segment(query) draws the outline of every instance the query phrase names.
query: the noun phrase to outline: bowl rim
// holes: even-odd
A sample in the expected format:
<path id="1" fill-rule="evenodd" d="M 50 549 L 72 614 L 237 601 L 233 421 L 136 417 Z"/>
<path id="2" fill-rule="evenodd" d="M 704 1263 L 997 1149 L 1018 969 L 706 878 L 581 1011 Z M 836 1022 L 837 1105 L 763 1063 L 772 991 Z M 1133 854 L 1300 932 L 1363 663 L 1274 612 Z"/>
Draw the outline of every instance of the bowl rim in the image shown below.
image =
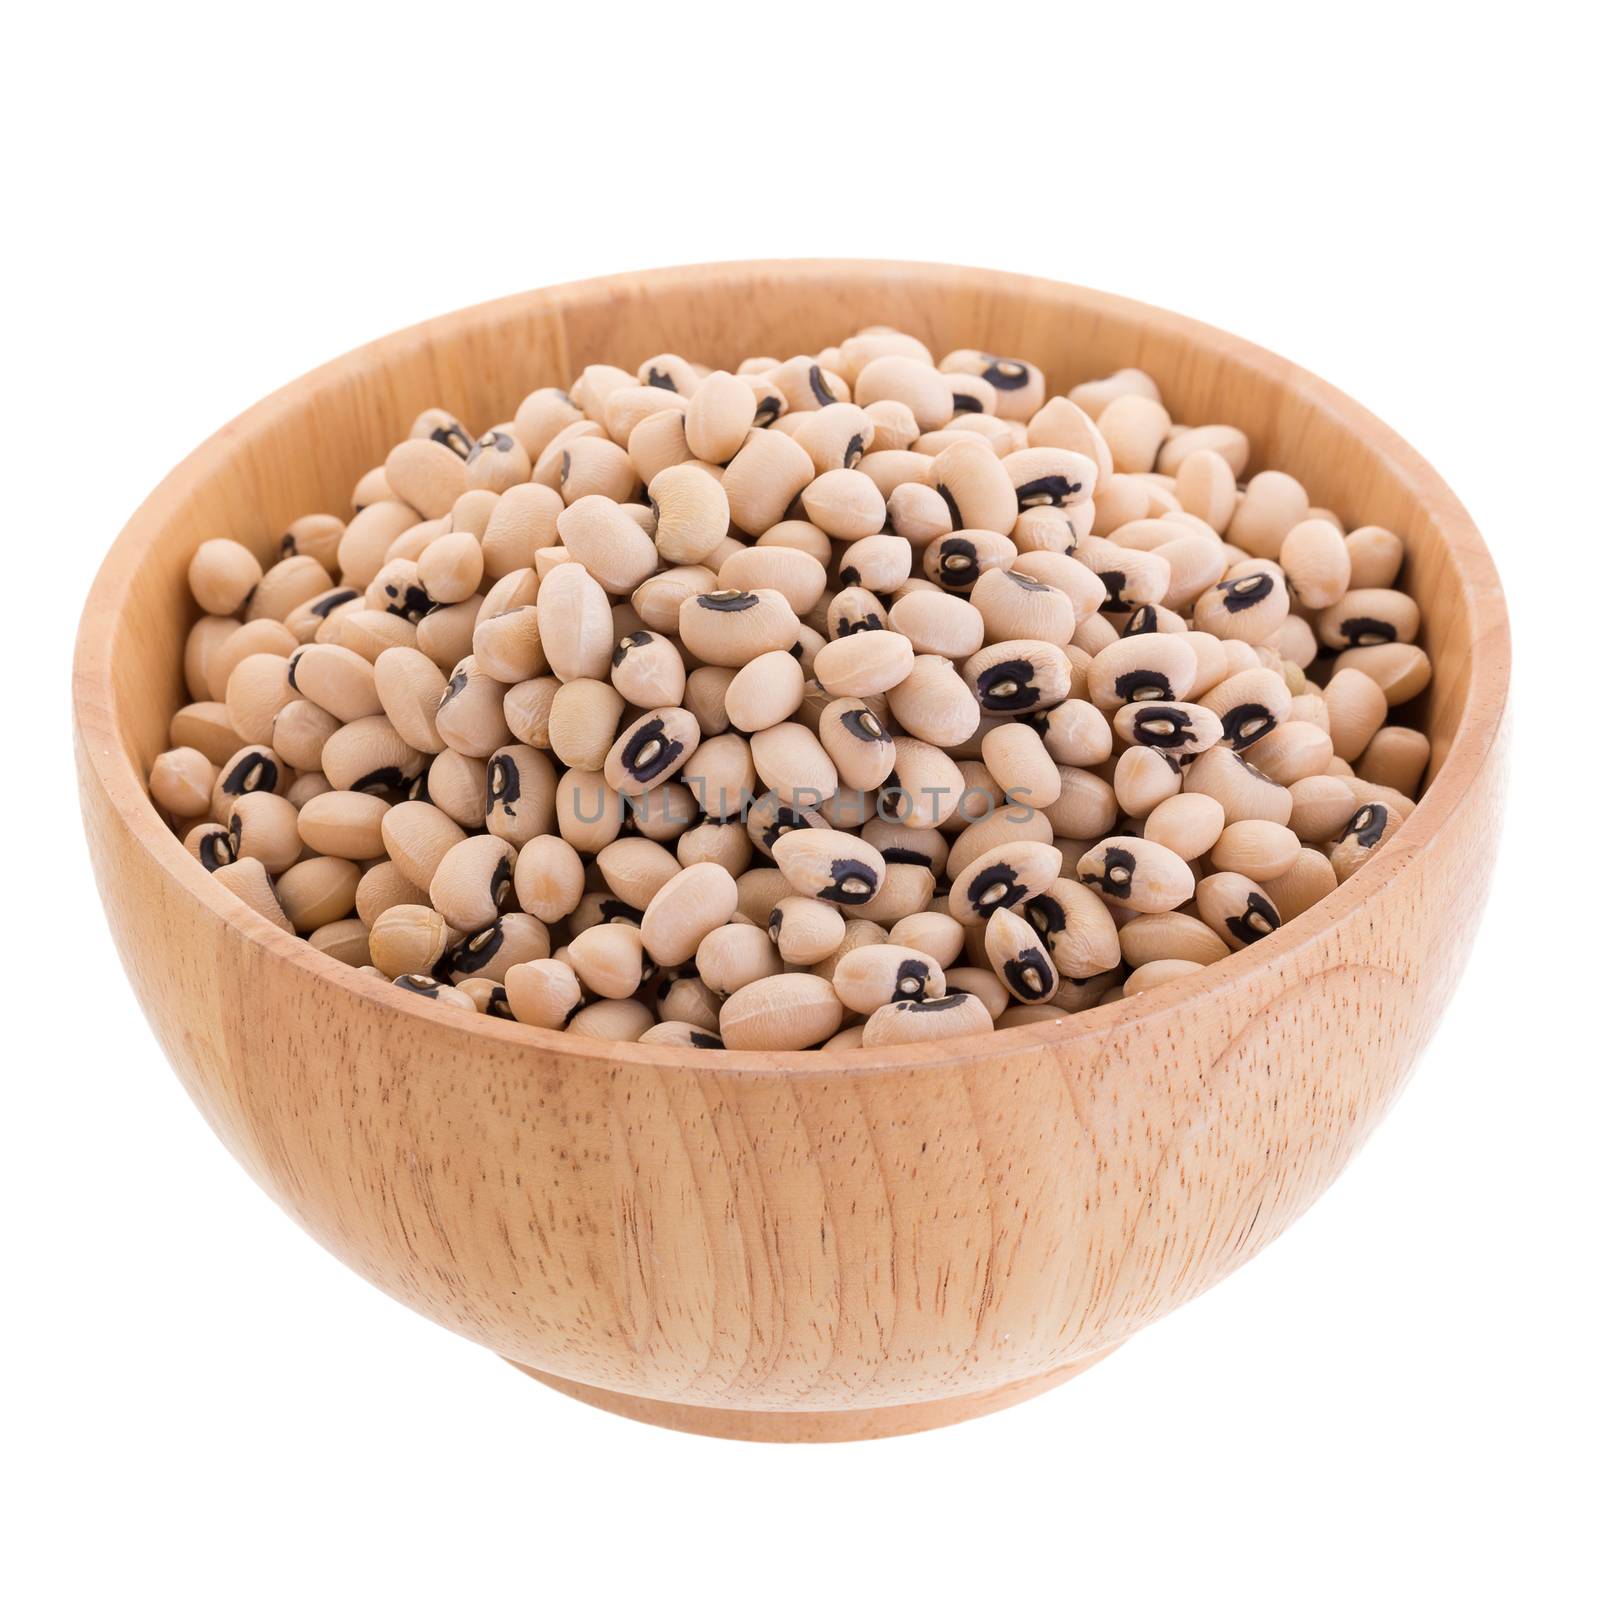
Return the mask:
<path id="1" fill-rule="evenodd" d="M 1506 712 L 1510 669 L 1509 625 L 1503 589 L 1483 537 L 1443 479 L 1411 445 L 1348 395 L 1290 361 L 1211 325 L 1125 297 L 1037 276 L 934 263 L 820 258 L 707 263 L 637 271 L 569 282 L 489 300 L 406 327 L 348 351 L 284 385 L 217 430 L 168 473 L 132 515 L 109 549 L 84 601 L 73 657 L 73 718 L 82 757 L 130 834 L 174 882 L 271 959 L 375 1007 L 388 1006 L 471 1040 L 523 1046 L 573 1067 L 632 1065 L 716 1074 L 842 1079 L 1031 1054 L 1045 1047 L 1082 1046 L 1128 1026 L 1179 1015 L 1203 996 L 1209 1001 L 1243 989 L 1259 973 L 1350 920 L 1441 835 L 1482 773 Z M 374 980 L 276 926 L 211 879 L 160 817 L 119 733 L 110 644 L 117 630 L 98 620 L 122 614 L 131 581 L 168 514 L 241 440 L 359 370 L 381 367 L 405 352 L 471 326 L 616 296 L 771 279 L 825 284 L 887 277 L 935 286 L 955 282 L 1140 321 L 1154 331 L 1199 347 L 1276 385 L 1293 384 L 1303 399 L 1370 440 L 1439 528 L 1451 561 L 1465 571 L 1466 684 L 1458 728 L 1433 781 L 1382 852 L 1319 902 L 1276 932 L 1205 969 L 1119 1001 L 1060 1018 L 957 1038 L 842 1051 L 709 1051 L 575 1035 L 442 1005 Z"/>

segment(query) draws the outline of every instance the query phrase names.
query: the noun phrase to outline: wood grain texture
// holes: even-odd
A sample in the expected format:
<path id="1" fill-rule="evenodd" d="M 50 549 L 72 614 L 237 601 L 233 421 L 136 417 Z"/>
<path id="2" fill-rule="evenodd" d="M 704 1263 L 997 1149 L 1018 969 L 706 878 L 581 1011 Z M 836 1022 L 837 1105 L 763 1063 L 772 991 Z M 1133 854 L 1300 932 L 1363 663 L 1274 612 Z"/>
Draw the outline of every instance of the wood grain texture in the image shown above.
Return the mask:
<path id="1" fill-rule="evenodd" d="M 310 374 L 231 423 L 162 482 L 113 546 L 85 607 L 75 662 L 74 703 L 82 806 L 97 878 L 127 972 L 164 1050 L 217 1133 L 265 1189 L 328 1249 L 396 1298 L 580 1397 L 653 1421 L 741 1438 L 862 1438 L 962 1419 L 1057 1383 L 1242 1264 L 1293 1221 L 1336 1176 L 1398 1093 L 1457 981 L 1485 897 L 1502 807 L 1509 644 L 1504 602 L 1484 543 L 1443 482 L 1404 442 L 1343 395 L 1279 358 L 1215 330 L 1125 300 L 1038 280 L 938 266 L 823 262 L 703 266 L 560 287 L 478 307 L 393 335 Z M 1436 678 L 1415 713 L 1436 751 L 1431 788 L 1384 852 L 1304 917 L 1201 974 L 1108 1008 L 995 1035 L 846 1056 L 713 1054 L 570 1038 L 440 1006 L 374 985 L 256 917 L 206 875 L 156 817 L 141 780 L 179 700 L 188 557 L 201 538 L 228 532 L 266 552 L 295 515 L 348 509 L 349 488 L 427 404 L 445 404 L 477 430 L 508 418 L 524 393 L 601 359 L 629 366 L 665 349 L 716 362 L 813 350 L 877 321 L 896 324 L 940 349 L 977 345 L 1044 365 L 1052 391 L 1130 363 L 1151 371 L 1178 420 L 1237 423 L 1253 440 L 1252 464 L 1293 470 L 1318 504 L 1401 533 Z"/>

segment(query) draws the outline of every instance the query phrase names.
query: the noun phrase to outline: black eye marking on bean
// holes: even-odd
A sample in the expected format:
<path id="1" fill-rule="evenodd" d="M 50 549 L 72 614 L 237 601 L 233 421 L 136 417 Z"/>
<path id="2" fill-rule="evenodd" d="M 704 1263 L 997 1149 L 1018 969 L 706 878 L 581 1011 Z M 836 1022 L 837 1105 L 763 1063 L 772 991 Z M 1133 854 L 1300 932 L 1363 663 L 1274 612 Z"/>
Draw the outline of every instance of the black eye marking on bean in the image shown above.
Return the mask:
<path id="1" fill-rule="evenodd" d="M 937 493 L 947 507 L 951 519 L 952 531 L 958 532 L 963 530 L 965 525 L 959 506 L 952 493 L 946 485 L 940 484 L 935 486 Z M 941 566 L 944 559 L 941 552 Z"/>
<path id="2" fill-rule="evenodd" d="M 1176 698 L 1166 675 L 1155 670 L 1144 668 L 1135 668 L 1117 677 L 1112 684 L 1116 697 L 1125 702 L 1132 702 L 1144 700 L 1170 700 Z"/>
<path id="3" fill-rule="evenodd" d="M 334 609 L 360 598 L 359 591 L 352 589 L 337 589 L 312 604 L 310 610 L 312 614 L 325 619 Z"/>
<path id="4" fill-rule="evenodd" d="M 1128 611 L 1131 607 L 1123 598 L 1123 591 L 1127 581 L 1127 573 L 1113 569 L 1101 572 L 1099 576 L 1106 589 L 1106 597 L 1100 608 L 1103 612 L 1118 614 Z"/>
<path id="5" fill-rule="evenodd" d="M 1192 722 L 1188 714 L 1174 707 L 1156 705 L 1142 708 L 1134 713 L 1133 723 L 1135 743 L 1160 750 L 1181 748 L 1188 743 L 1192 733 Z"/>
<path id="6" fill-rule="evenodd" d="M 958 391 L 953 394 L 953 407 L 955 414 L 973 414 L 982 412 L 982 405 L 980 399 L 975 395 Z"/>
<path id="7" fill-rule="evenodd" d="M 490 880 L 490 894 L 493 902 L 497 907 L 504 904 L 511 891 L 513 870 L 511 860 L 503 853 L 498 859 Z"/>
<path id="8" fill-rule="evenodd" d="M 1101 876 L 1090 881 L 1097 882 L 1102 892 L 1116 898 L 1126 900 L 1130 896 L 1137 865 L 1134 855 L 1122 847 L 1110 846 L 1105 849 Z"/>
<path id="9" fill-rule="evenodd" d="M 431 977 L 418 974 L 410 974 L 397 977 L 394 981 L 394 986 L 413 994 L 428 998 L 436 998 L 441 986 L 438 980 Z"/>
<path id="10" fill-rule="evenodd" d="M 979 575 L 979 559 L 975 544 L 971 540 L 950 538 L 941 543 L 937 564 L 941 584 L 948 589 L 971 589 Z"/>
<path id="11" fill-rule="evenodd" d="M 830 392 L 823 379 L 822 372 L 819 365 L 813 363 L 808 374 L 808 381 L 811 392 L 821 407 L 835 403 L 835 396 Z"/>
<path id="12" fill-rule="evenodd" d="M 846 468 L 853 468 L 863 457 L 865 448 L 862 435 L 858 433 L 852 436 L 846 445 L 841 464 Z"/>
<path id="13" fill-rule="evenodd" d="M 286 680 L 290 688 L 298 692 L 297 674 L 297 668 L 305 647 L 303 646 L 290 654 L 287 663 Z"/>
<path id="14" fill-rule="evenodd" d="M 597 908 L 600 913 L 599 921 L 603 923 L 630 923 L 636 926 L 642 923 L 642 913 L 625 902 L 612 898 L 601 898 Z"/>
<path id="15" fill-rule="evenodd" d="M 432 441 L 443 445 L 464 460 L 469 459 L 476 443 L 458 422 L 433 428 L 429 436 Z"/>
<path id="16" fill-rule="evenodd" d="M 831 860 L 829 882 L 818 891 L 817 898 L 834 903 L 854 906 L 865 904 L 875 896 L 879 887 L 878 874 L 869 864 L 853 858 L 844 857 Z"/>
<path id="17" fill-rule="evenodd" d="M 400 585 L 388 583 L 383 588 L 390 601 L 385 609 L 388 613 L 414 623 L 420 621 L 433 606 L 432 600 L 421 586 L 412 584 Z"/>
<path id="18" fill-rule="evenodd" d="M 1005 576 L 1016 586 L 1032 593 L 1046 593 L 1055 592 L 1050 585 L 1034 579 L 1029 575 L 1012 571 L 1006 571 Z"/>
<path id="19" fill-rule="evenodd" d="M 485 1010 L 485 1014 L 515 1021 L 514 1014 L 510 1007 L 507 992 L 504 986 L 496 984 L 491 992 Z"/>
<path id="20" fill-rule="evenodd" d="M 1246 748 L 1277 727 L 1277 720 L 1266 707 L 1254 702 L 1237 705 L 1222 715 L 1223 742 L 1237 749 Z"/>
<path id="21" fill-rule="evenodd" d="M 986 916 L 997 908 L 1009 908 L 1022 898 L 1027 888 L 1018 878 L 1015 869 L 1006 862 L 997 862 L 986 868 L 975 877 L 966 892 L 970 908 Z"/>
<path id="22" fill-rule="evenodd" d="M 1074 481 L 1061 474 L 1048 474 L 1019 486 L 1016 491 L 1019 507 L 1024 510 L 1045 506 L 1065 507 L 1071 499 L 1081 495 L 1083 486 L 1082 481 Z"/>
<path id="23" fill-rule="evenodd" d="M 785 916 L 780 908 L 775 906 L 769 914 L 767 928 L 769 935 L 776 939 L 781 930 Z"/>
<path id="24" fill-rule="evenodd" d="M 282 537 L 279 548 L 280 554 L 280 559 L 285 559 L 297 553 L 297 548 L 293 534 L 286 532 Z"/>
<path id="25" fill-rule="evenodd" d="M 783 401 L 780 395 L 767 395 L 758 402 L 753 419 L 753 427 L 766 427 L 781 414 Z"/>
<path id="26" fill-rule="evenodd" d="M 1025 362 L 985 355 L 983 359 L 988 363 L 981 376 L 998 390 L 1014 390 L 1026 387 L 1029 381 L 1029 369 Z"/>
<path id="27" fill-rule="evenodd" d="M 1066 915 L 1064 909 L 1051 894 L 1043 894 L 1025 902 L 1019 912 L 1048 947 L 1066 927 Z"/>
<path id="28" fill-rule="evenodd" d="M 678 392 L 675 382 L 669 374 L 660 371 L 652 365 L 649 370 L 646 381 L 647 385 L 674 393 Z"/>
<path id="29" fill-rule="evenodd" d="M 1002 970 L 1008 987 L 1013 994 L 1042 995 L 1054 986 L 1051 980 L 1055 975 L 1037 950 L 1028 950 L 1017 957 L 1002 963 Z"/>
<path id="30" fill-rule="evenodd" d="M 841 616 L 838 621 L 838 629 L 835 638 L 843 638 L 859 632 L 881 630 L 885 627 L 884 619 L 874 612 L 865 612 L 859 617 L 852 619 L 846 616 Z"/>
<path id="31" fill-rule="evenodd" d="M 415 800 L 429 800 L 428 777 L 428 769 L 424 768 L 404 791 L 408 799 Z"/>
<path id="32" fill-rule="evenodd" d="M 931 972 L 926 962 L 907 959 L 898 964 L 894 982 L 894 992 L 897 997 L 919 1001 L 924 997 Z"/>
<path id="33" fill-rule="evenodd" d="M 1349 618 L 1340 623 L 1338 633 L 1352 646 L 1369 646 L 1397 642 L 1397 630 L 1394 625 L 1381 619 L 1365 618 Z"/>
<path id="34" fill-rule="evenodd" d="M 488 766 L 486 790 L 489 811 L 500 809 L 507 818 L 516 818 L 515 808 L 520 799 L 520 774 L 514 758 L 502 753 L 492 758 Z"/>
<path id="35" fill-rule="evenodd" d="M 403 786 L 407 780 L 399 768 L 393 765 L 373 769 L 352 783 L 351 788 L 353 792 L 368 793 L 389 789 L 397 789 Z"/>
<path id="36" fill-rule="evenodd" d="M 242 755 L 222 779 L 221 787 L 224 793 L 235 795 L 256 792 L 263 789 L 275 791 L 280 777 L 276 760 L 258 751 L 252 751 Z"/>
<path id="37" fill-rule="evenodd" d="M 851 566 L 841 568 L 839 574 L 840 582 L 848 587 L 860 586 L 860 574 L 857 568 Z"/>
<path id="38" fill-rule="evenodd" d="M 683 743 L 668 734 L 662 717 L 652 717 L 637 729 L 624 748 L 621 759 L 623 767 L 634 778 L 647 780 L 660 775 L 683 753 Z"/>
<path id="39" fill-rule="evenodd" d="M 1352 816 L 1339 836 L 1339 842 L 1353 837 L 1362 848 L 1371 848 L 1379 842 L 1388 821 L 1388 808 L 1382 804 L 1372 803 L 1362 807 Z"/>
<path id="40" fill-rule="evenodd" d="M 1257 941 L 1279 928 L 1281 918 L 1269 900 L 1259 893 L 1251 892 L 1247 897 L 1244 911 L 1239 915 L 1226 918 L 1225 925 L 1238 939 L 1247 944 Z"/>
<path id="41" fill-rule="evenodd" d="M 903 1000 L 894 1002 L 896 1010 L 903 1013 L 930 1014 L 942 1012 L 962 1005 L 967 997 L 967 991 L 959 990 L 952 990 L 944 996 L 936 998 L 923 998 Z"/>
<path id="42" fill-rule="evenodd" d="M 488 448 L 500 453 L 508 453 L 516 442 L 511 434 L 498 430 L 493 430 L 478 441 L 466 459 L 470 462 L 474 460 Z"/>
<path id="43" fill-rule="evenodd" d="M 449 958 L 451 971 L 469 974 L 480 970 L 492 961 L 504 944 L 505 934 L 501 923 L 497 921 L 487 928 L 472 936 L 451 952 Z"/>
<path id="44" fill-rule="evenodd" d="M 570 450 L 563 450 L 561 457 L 559 480 L 563 486 L 568 481 L 571 467 L 571 457 Z"/>
<path id="45" fill-rule="evenodd" d="M 803 661 L 804 653 L 802 642 L 797 640 L 795 644 L 790 647 L 787 653 L 797 661 Z"/>
<path id="46" fill-rule="evenodd" d="M 646 631 L 637 631 L 624 636 L 613 651 L 612 660 L 613 667 L 621 665 L 627 653 L 631 650 L 641 648 L 652 643 L 652 635 Z"/>
<path id="47" fill-rule="evenodd" d="M 1024 658 L 994 664 L 979 674 L 976 687 L 979 703 L 986 710 L 1001 712 L 1025 710 L 1037 705 L 1041 697 L 1039 688 L 1033 684 L 1034 664 Z"/>
<path id="48" fill-rule="evenodd" d="M 1155 606 L 1146 604 L 1139 607 L 1132 613 L 1123 636 L 1151 634 L 1159 631 L 1159 614 Z"/>
<path id="49" fill-rule="evenodd" d="M 793 831 L 810 828 L 813 824 L 804 813 L 780 803 L 774 811 L 772 820 L 763 831 L 762 840 L 764 850 L 770 855 L 772 845 L 780 838 Z"/>
<path id="50" fill-rule="evenodd" d="M 449 679 L 444 693 L 440 700 L 438 710 L 443 710 L 451 701 L 466 689 L 469 679 L 469 674 L 463 669 L 458 667 Z"/>
<path id="51" fill-rule="evenodd" d="M 219 830 L 202 836 L 198 848 L 198 858 L 207 871 L 215 871 L 221 866 L 233 863 L 238 857 L 230 830 Z"/>
<path id="52" fill-rule="evenodd" d="M 752 592 L 729 589 L 709 592 L 696 597 L 696 604 L 702 608 L 722 613 L 737 612 L 751 609 L 760 603 L 758 597 Z"/>
<path id="53" fill-rule="evenodd" d="M 880 722 L 870 710 L 864 709 L 847 711 L 840 718 L 841 726 L 852 736 L 866 743 L 886 743 L 888 737 Z"/>
<path id="54" fill-rule="evenodd" d="M 933 865 L 932 855 L 907 846 L 891 846 L 881 851 L 886 864 L 904 864 L 924 867 L 931 870 Z"/>
<path id="55" fill-rule="evenodd" d="M 1222 594 L 1224 610 L 1230 614 L 1245 611 L 1267 599 L 1273 591 L 1274 581 L 1271 575 L 1266 573 L 1254 573 L 1238 578 L 1225 580 L 1217 584 L 1216 589 Z"/>

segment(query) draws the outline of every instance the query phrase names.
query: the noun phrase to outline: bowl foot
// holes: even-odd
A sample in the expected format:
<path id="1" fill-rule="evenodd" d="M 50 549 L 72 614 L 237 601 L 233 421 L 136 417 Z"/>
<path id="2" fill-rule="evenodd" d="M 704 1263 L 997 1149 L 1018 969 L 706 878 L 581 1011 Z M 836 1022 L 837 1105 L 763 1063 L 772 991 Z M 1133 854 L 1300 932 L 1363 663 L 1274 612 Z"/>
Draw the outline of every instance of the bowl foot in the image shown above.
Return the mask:
<path id="1" fill-rule="evenodd" d="M 1011 1382 L 986 1391 L 943 1399 L 866 1409 L 825 1411 L 752 1411 L 679 1403 L 611 1391 L 558 1377 L 514 1361 L 508 1364 L 569 1397 L 628 1418 L 657 1426 L 709 1436 L 753 1442 L 830 1443 L 890 1437 L 951 1425 L 1009 1407 L 1052 1388 L 1090 1368 L 1118 1347 L 1113 1346 L 1038 1376 Z"/>

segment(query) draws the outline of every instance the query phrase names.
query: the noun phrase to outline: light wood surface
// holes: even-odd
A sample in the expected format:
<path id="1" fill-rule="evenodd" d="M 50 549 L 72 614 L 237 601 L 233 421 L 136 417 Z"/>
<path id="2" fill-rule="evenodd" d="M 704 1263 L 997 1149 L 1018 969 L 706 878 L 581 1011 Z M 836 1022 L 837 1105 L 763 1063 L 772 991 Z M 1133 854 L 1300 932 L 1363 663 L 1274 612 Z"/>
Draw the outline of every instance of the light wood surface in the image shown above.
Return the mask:
<path id="1" fill-rule="evenodd" d="M 1051 1386 L 1217 1281 L 1282 1232 L 1336 1176 L 1396 1096 L 1458 979 L 1487 890 L 1502 806 L 1509 645 L 1503 596 L 1479 534 L 1438 476 L 1404 442 L 1339 392 L 1257 347 L 1168 313 L 1074 287 L 975 270 L 885 263 L 756 263 L 671 270 L 544 290 L 439 318 L 349 354 L 264 401 L 202 446 L 158 487 L 114 544 L 84 609 L 75 662 L 74 701 L 82 806 L 97 879 L 127 972 L 164 1050 L 216 1132 L 264 1188 L 326 1248 L 396 1298 L 577 1396 L 656 1423 L 742 1438 L 864 1438 L 964 1419 Z M 200 539 L 226 532 L 267 551 L 295 515 L 347 511 L 350 487 L 429 403 L 446 405 L 477 430 L 510 418 L 521 395 L 599 359 L 629 366 L 666 349 L 713 362 L 814 350 L 881 321 L 944 349 L 970 345 L 1041 362 L 1053 391 L 1126 364 L 1150 370 L 1178 420 L 1237 423 L 1253 440 L 1252 465 L 1292 469 L 1318 504 L 1401 533 L 1436 675 L 1415 716 L 1433 739 L 1436 773 L 1416 812 L 1370 865 L 1292 925 L 1201 974 L 1069 1020 L 951 1042 L 848 1055 L 726 1055 L 570 1038 L 432 1004 L 370 983 L 249 912 L 187 855 L 147 802 L 142 777 L 180 697 L 186 561 Z"/>

